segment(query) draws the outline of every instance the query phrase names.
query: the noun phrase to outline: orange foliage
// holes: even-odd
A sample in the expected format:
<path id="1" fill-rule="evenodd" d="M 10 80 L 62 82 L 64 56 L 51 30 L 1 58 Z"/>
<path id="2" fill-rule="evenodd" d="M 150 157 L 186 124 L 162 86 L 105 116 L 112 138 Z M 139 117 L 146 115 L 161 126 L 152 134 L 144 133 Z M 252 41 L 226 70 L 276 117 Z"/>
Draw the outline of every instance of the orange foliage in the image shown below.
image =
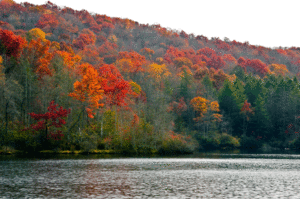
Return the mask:
<path id="1" fill-rule="evenodd" d="M 175 64 L 177 68 L 183 67 L 184 66 L 191 67 L 193 64 L 191 60 L 185 57 L 179 57 L 174 59 L 174 64 Z"/>
<path id="2" fill-rule="evenodd" d="M 254 114 L 253 110 L 250 108 L 251 104 L 246 101 L 248 100 L 245 100 L 243 105 L 241 109 L 241 113 L 242 111 L 243 115 L 244 113 L 247 119 L 248 122 L 249 120 L 249 114 Z"/>
<path id="3" fill-rule="evenodd" d="M 80 50 L 79 54 L 82 58 L 82 61 L 85 62 L 92 64 L 94 66 L 99 65 L 97 66 L 104 64 L 103 61 L 103 57 L 102 59 L 99 55 L 98 49 L 93 45 L 92 45 L 85 47 L 81 52 Z"/>
<path id="4" fill-rule="evenodd" d="M 155 53 L 153 49 L 152 51 L 150 48 L 144 48 L 140 50 L 141 54 L 145 56 L 149 59 L 151 59 L 152 55 Z"/>
<path id="5" fill-rule="evenodd" d="M 52 72 L 48 67 L 53 56 L 53 54 L 49 52 L 49 50 L 51 43 L 51 42 L 47 40 L 46 39 L 44 43 L 41 38 L 36 39 L 38 40 L 31 40 L 27 47 L 26 51 L 27 57 L 32 58 L 30 59 L 31 65 L 32 63 L 34 67 L 36 72 L 38 73 L 39 77 L 40 78 L 45 75 L 52 75 Z"/>
<path id="6" fill-rule="evenodd" d="M 274 74 L 277 76 L 280 75 L 285 76 L 288 71 L 286 67 L 286 65 L 282 64 L 272 64 L 268 66 L 269 68 L 272 72 Z"/>
<path id="7" fill-rule="evenodd" d="M 123 51 L 125 52 L 119 52 L 118 59 L 118 63 L 117 63 L 119 67 L 123 72 L 130 73 L 136 73 L 144 70 L 142 67 L 142 65 L 146 63 L 146 61 L 145 57 L 133 51 L 131 52 Z"/>
<path id="8" fill-rule="evenodd" d="M 204 114 L 208 111 L 208 106 L 209 100 L 206 99 L 201 97 L 197 97 L 193 98 L 190 102 L 190 103 L 195 111 L 199 114 L 199 117 L 196 119 L 198 120 L 202 118 Z"/>
<path id="9" fill-rule="evenodd" d="M 64 64 L 70 68 L 73 68 L 74 69 L 77 64 L 81 61 L 81 57 L 78 55 L 74 55 L 69 53 L 65 51 L 56 51 L 56 55 L 57 54 L 63 58 Z"/>
<path id="10" fill-rule="evenodd" d="M 190 68 L 186 66 L 183 66 L 178 69 L 179 73 L 178 71 L 177 76 L 181 77 L 185 77 L 184 76 L 185 71 L 187 74 L 192 76 L 193 74 L 190 69 Z"/>
<path id="11" fill-rule="evenodd" d="M 104 91 L 101 86 L 101 80 L 98 73 L 96 69 L 94 69 L 92 65 L 85 63 L 80 65 L 79 70 L 80 73 L 82 77 L 81 81 L 76 81 L 74 84 L 74 92 L 73 92 L 68 95 L 82 102 L 87 102 L 89 105 L 89 110 L 87 110 L 89 117 L 93 117 L 93 115 L 91 114 L 93 110 L 97 109 L 105 104 L 99 103 L 103 96 Z"/>

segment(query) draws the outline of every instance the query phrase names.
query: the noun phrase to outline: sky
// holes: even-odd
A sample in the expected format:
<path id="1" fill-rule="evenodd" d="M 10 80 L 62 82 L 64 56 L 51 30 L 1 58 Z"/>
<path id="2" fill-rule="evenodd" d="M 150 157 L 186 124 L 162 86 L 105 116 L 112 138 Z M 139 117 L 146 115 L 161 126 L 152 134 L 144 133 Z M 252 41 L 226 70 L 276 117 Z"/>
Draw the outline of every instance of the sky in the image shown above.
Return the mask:
<path id="1" fill-rule="evenodd" d="M 159 24 L 163 27 L 186 32 L 187 34 L 194 33 L 194 35 L 203 35 L 209 38 L 214 37 L 218 37 L 223 40 L 224 37 L 241 42 L 247 41 L 252 45 L 258 45 L 272 48 L 281 46 L 284 47 L 300 47 L 299 20 L 299 0 L 293 0 L 281 1 L 275 0 L 188 0 L 184 1 L 156 0 L 147 1 L 133 0 L 59 0 L 49 0 L 60 7 L 69 7 L 75 10 L 86 10 L 92 13 L 104 14 L 110 17 L 128 18 L 141 24 Z M 40 5 L 46 3 L 46 0 L 27 0 L 27 2 Z M 13 0 L 18 3 L 25 1 L 23 0 Z"/>

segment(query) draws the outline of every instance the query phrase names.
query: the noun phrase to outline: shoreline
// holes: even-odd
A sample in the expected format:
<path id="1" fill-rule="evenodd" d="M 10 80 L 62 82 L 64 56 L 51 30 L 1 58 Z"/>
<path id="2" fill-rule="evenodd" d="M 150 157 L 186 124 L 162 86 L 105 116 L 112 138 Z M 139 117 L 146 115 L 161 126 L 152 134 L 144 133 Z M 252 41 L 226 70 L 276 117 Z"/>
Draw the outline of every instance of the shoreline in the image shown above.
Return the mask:
<path id="1" fill-rule="evenodd" d="M 44 150 L 36 152 L 28 152 L 17 150 L 7 150 L 9 151 L 4 150 L 0 150 L 0 155 L 8 155 L 23 154 L 27 155 L 36 154 L 72 154 L 76 155 L 77 154 L 158 154 L 158 151 L 152 150 L 154 151 L 144 152 L 127 151 L 115 150 L 93 150 L 89 151 L 75 150 L 72 151 L 68 150 L 57 151 L 53 150 Z"/>

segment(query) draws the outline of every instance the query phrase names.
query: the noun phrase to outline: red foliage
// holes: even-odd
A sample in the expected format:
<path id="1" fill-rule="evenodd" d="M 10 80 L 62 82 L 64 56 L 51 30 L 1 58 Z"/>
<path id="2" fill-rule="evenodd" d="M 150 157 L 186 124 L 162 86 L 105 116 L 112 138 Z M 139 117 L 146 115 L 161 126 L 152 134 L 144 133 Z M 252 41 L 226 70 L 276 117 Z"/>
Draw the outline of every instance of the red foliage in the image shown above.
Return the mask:
<path id="1" fill-rule="evenodd" d="M 246 59 L 242 57 L 241 56 L 238 60 L 238 64 L 243 67 L 245 67 Z"/>
<path id="2" fill-rule="evenodd" d="M 219 56 L 214 50 L 207 47 L 204 48 L 197 51 L 197 55 L 201 57 L 201 59 L 207 63 L 207 65 L 216 69 L 219 69 L 225 66 L 226 63 L 225 62 L 222 57 L 223 56 Z"/>
<path id="3" fill-rule="evenodd" d="M 187 110 L 187 106 L 184 100 L 184 97 L 183 97 L 179 99 L 179 102 L 174 101 L 171 103 L 170 104 L 169 109 L 168 107 L 168 112 L 174 111 L 172 112 L 174 112 L 178 115 L 180 116 L 183 112 Z"/>
<path id="4" fill-rule="evenodd" d="M 211 56 L 216 54 L 216 53 L 213 49 L 206 47 L 202 49 L 200 49 L 197 51 L 197 55 L 204 55 L 210 58 Z"/>
<path id="5" fill-rule="evenodd" d="M 241 112 L 252 112 L 251 107 L 250 109 L 251 104 L 246 101 L 248 100 L 245 100 L 242 109 L 241 107 Z"/>
<path id="6" fill-rule="evenodd" d="M 226 63 L 225 62 L 221 56 L 213 55 L 212 55 L 210 59 L 211 59 L 208 63 L 208 65 L 216 69 L 219 69 L 225 66 Z"/>
<path id="7" fill-rule="evenodd" d="M 123 52 L 119 52 L 118 59 L 119 60 L 124 59 L 126 60 L 130 60 L 132 64 L 132 68 L 130 70 L 131 73 L 136 73 L 140 71 L 143 71 L 142 65 L 146 63 L 146 59 L 145 56 L 143 56 L 134 51 L 129 52 L 125 51 Z"/>
<path id="8" fill-rule="evenodd" d="M 173 60 L 176 58 L 181 57 L 185 57 L 185 56 L 184 52 L 180 51 L 179 49 L 172 46 L 170 46 L 166 52 L 164 56 L 164 59 L 169 63 L 173 63 Z"/>
<path id="9" fill-rule="evenodd" d="M 109 41 L 105 41 L 105 43 L 101 45 L 98 49 L 99 55 L 102 57 L 106 56 L 104 55 L 117 54 L 117 50 L 116 50 L 118 46 L 116 44 L 108 42 Z"/>
<path id="10" fill-rule="evenodd" d="M 59 22 L 55 16 L 51 14 L 43 14 L 40 18 L 36 25 L 35 26 L 42 29 L 42 28 L 46 28 L 44 27 L 48 26 L 53 29 L 57 27 L 59 24 Z"/>
<path id="11" fill-rule="evenodd" d="M 131 88 L 130 84 L 126 81 L 125 81 L 117 68 L 113 65 L 104 64 L 103 66 L 98 69 L 98 72 L 102 80 L 101 82 L 101 86 L 104 91 L 105 100 L 107 105 L 116 105 L 121 106 L 126 104 L 125 100 L 127 95 L 131 92 Z"/>
<path id="12" fill-rule="evenodd" d="M 5 53 L 7 56 L 12 57 L 10 56 L 19 57 L 23 48 L 26 44 L 26 40 L 25 40 L 20 36 L 15 35 L 12 31 L 4 30 L 0 29 L 0 54 Z"/>
<path id="13" fill-rule="evenodd" d="M 63 131 L 57 130 L 55 131 L 57 132 L 49 132 L 50 136 L 48 135 L 48 131 L 51 127 L 60 128 L 63 126 L 62 125 L 66 124 L 65 120 L 62 118 L 67 117 L 67 116 L 70 112 L 70 110 L 64 109 L 61 107 L 57 110 L 58 104 L 54 104 L 54 101 L 51 101 L 48 108 L 48 112 L 44 114 L 29 113 L 29 114 L 33 119 L 37 121 L 37 123 L 31 125 L 31 129 L 35 131 L 44 130 L 46 131 L 47 135 L 46 135 L 49 140 L 51 136 L 55 140 L 60 139 L 61 136 L 65 136 L 64 135 L 60 133 Z"/>
<path id="14" fill-rule="evenodd" d="M 87 29 L 84 29 L 77 39 L 76 38 L 73 42 L 74 46 L 82 50 L 83 48 L 84 50 L 84 47 L 88 45 L 95 44 L 96 38 L 96 37 L 93 32 Z M 87 31 L 84 31 L 85 30 Z"/>

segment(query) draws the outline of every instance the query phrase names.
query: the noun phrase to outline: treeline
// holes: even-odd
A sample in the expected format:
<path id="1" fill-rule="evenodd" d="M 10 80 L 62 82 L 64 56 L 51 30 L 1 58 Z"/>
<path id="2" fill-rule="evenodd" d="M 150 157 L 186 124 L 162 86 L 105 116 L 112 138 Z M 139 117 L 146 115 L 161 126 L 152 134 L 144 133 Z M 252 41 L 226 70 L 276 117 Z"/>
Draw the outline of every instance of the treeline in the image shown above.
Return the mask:
<path id="1" fill-rule="evenodd" d="M 128 19 L 113 18 L 103 15 L 91 14 L 84 10 L 76 11 L 67 7 L 61 8 L 49 2 L 44 5 L 38 6 L 27 3 L 18 4 L 11 0 L 1 0 L 0 6 L 0 147 L 11 147 L 22 151 L 59 150 L 77 150 L 110 149 L 134 152 L 188 153 L 198 150 L 233 148 L 257 149 L 262 148 L 285 148 L 298 146 L 299 83 L 298 83 L 300 60 L 299 48 L 281 48 L 273 49 L 232 41 L 228 39 L 208 38 L 164 28 L 159 25 L 143 25 Z"/>

